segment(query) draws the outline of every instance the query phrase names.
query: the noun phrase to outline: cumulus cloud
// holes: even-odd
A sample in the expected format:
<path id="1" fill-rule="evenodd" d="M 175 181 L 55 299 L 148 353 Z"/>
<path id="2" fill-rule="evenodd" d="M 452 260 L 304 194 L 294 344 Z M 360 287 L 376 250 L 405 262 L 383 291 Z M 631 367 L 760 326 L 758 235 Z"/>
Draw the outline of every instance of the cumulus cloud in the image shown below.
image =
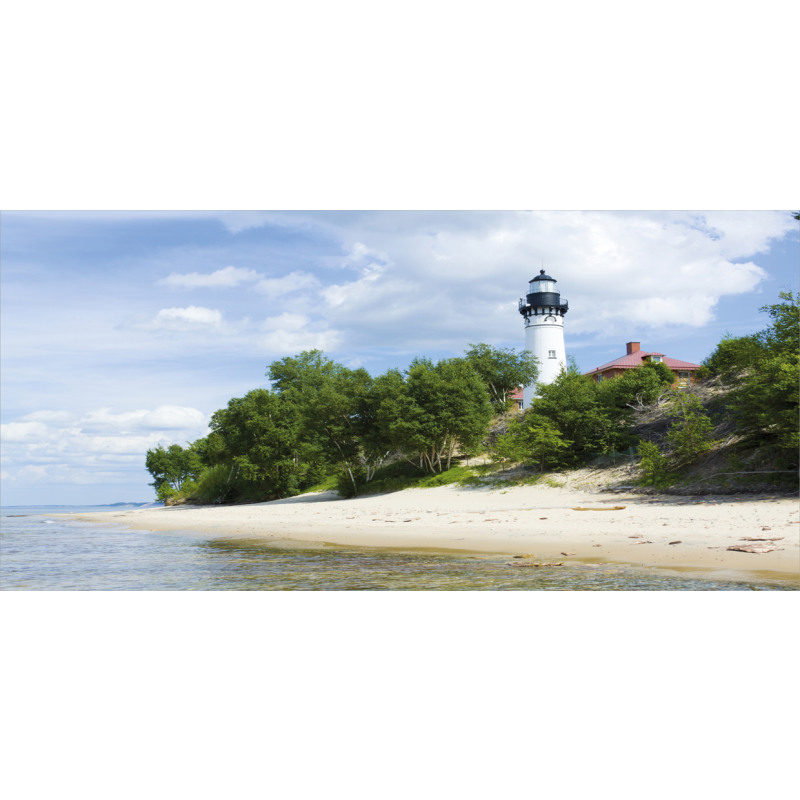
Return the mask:
<path id="1" fill-rule="evenodd" d="M 48 429 L 44 422 L 35 421 L 33 422 L 17 422 L 7 423 L 0 425 L 0 438 L 7 443 L 16 443 L 37 442 L 42 440 L 46 436 Z"/>
<path id="2" fill-rule="evenodd" d="M 252 269 L 240 268 L 229 266 L 210 273 L 203 274 L 195 272 L 189 273 L 173 273 L 157 282 L 161 285 L 183 288 L 227 288 L 236 287 L 244 283 L 257 281 L 261 276 Z"/>
<path id="3" fill-rule="evenodd" d="M 161 309 L 150 323 L 149 327 L 155 329 L 185 331 L 211 328 L 218 330 L 222 328 L 222 314 L 219 310 L 191 305 L 187 307 L 174 307 Z"/>
<path id="4" fill-rule="evenodd" d="M 29 414 L 17 421 L 0 426 L 0 436 L 3 442 L 3 458 L 6 480 L 13 482 L 91 483 L 110 476 L 126 474 L 130 466 L 143 470 L 146 451 L 160 445 L 193 441 L 208 432 L 208 415 L 193 407 L 164 405 L 152 409 L 140 409 L 115 413 L 109 408 L 96 409 L 83 414 L 55 410 L 40 410 Z"/>
<path id="5" fill-rule="evenodd" d="M 283 355 L 296 353 L 305 350 L 316 349 L 332 351 L 338 347 L 341 339 L 339 332 L 329 329 L 325 324 L 321 331 L 318 322 L 314 321 L 307 315 L 298 313 L 285 312 L 277 316 L 265 319 L 260 326 L 265 333 L 260 340 L 261 350 L 266 354 Z"/>
<path id="6" fill-rule="evenodd" d="M 341 331 L 343 345 L 361 347 L 380 338 L 380 344 L 461 346 L 466 335 L 471 342 L 521 339 L 516 301 L 543 263 L 570 303 L 569 327 L 572 334 L 618 334 L 633 325 L 649 329 L 670 326 L 699 327 L 714 319 L 716 305 L 722 297 L 755 291 L 768 274 L 752 260 L 752 255 L 769 251 L 770 244 L 793 228 L 790 215 L 780 212 L 525 212 L 403 214 L 392 212 L 371 217 L 368 225 L 341 230 L 346 262 L 360 273 L 353 280 L 337 282 L 322 289 L 321 317 L 332 327 Z"/>

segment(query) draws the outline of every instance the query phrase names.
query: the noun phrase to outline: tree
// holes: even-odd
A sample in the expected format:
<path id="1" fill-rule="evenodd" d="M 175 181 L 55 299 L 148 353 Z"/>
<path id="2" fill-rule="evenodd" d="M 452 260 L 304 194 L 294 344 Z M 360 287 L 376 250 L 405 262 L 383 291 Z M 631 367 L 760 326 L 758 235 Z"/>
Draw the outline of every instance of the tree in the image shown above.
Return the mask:
<path id="1" fill-rule="evenodd" d="M 744 372 L 753 368 L 764 355 L 764 345 L 757 335 L 735 337 L 730 334 L 726 333 L 710 356 L 703 360 L 703 365 L 711 376 L 720 376 L 724 381 L 729 382 Z"/>
<path id="2" fill-rule="evenodd" d="M 496 348 L 484 343 L 470 344 L 470 348 L 465 353 L 465 357 L 486 386 L 495 413 L 502 413 L 508 410 L 509 402 L 508 397 L 517 387 L 534 384 L 539 374 L 538 359 L 526 350 L 519 352 L 510 348 Z"/>
<path id="3" fill-rule="evenodd" d="M 607 403 L 607 399 L 601 392 L 599 384 L 572 370 L 564 370 L 553 383 L 539 387 L 540 396 L 534 399 L 530 413 L 548 419 L 552 424 L 571 445 L 564 455 L 565 463 L 575 465 L 583 462 L 593 455 L 622 449 L 631 445 L 632 437 L 624 415 Z"/>
<path id="4" fill-rule="evenodd" d="M 775 452 L 779 466 L 794 467 L 798 464 L 798 448 L 800 444 L 798 425 L 800 386 L 800 354 L 797 349 L 800 335 L 800 295 L 780 291 L 778 303 L 762 307 L 761 311 L 769 315 L 771 323 L 767 328 L 751 337 L 750 360 L 731 379 L 733 387 L 727 402 L 729 411 L 742 437 L 741 447 L 757 447 Z"/>
<path id="5" fill-rule="evenodd" d="M 154 480 L 150 485 L 156 489 L 158 499 L 163 500 L 178 493 L 185 482 L 194 478 L 199 474 L 203 466 L 200 456 L 192 447 L 184 448 L 177 444 L 173 444 L 166 448 L 160 445 L 146 453 L 145 466 L 150 473 Z"/>
<path id="6" fill-rule="evenodd" d="M 664 363 L 648 362 L 642 366 L 627 370 L 619 377 L 597 383 L 599 396 L 610 406 L 622 411 L 627 408 L 641 409 L 662 400 L 676 379 L 674 374 Z"/>
<path id="7" fill-rule="evenodd" d="M 666 476 L 666 458 L 655 443 L 643 439 L 638 446 L 638 454 L 641 458 L 640 466 L 643 472 L 642 484 L 658 486 Z"/>
<path id="8" fill-rule="evenodd" d="M 407 459 L 427 472 L 438 472 L 450 468 L 452 459 L 456 451 L 468 452 L 477 449 L 485 435 L 492 415 L 492 410 L 487 390 L 471 364 L 466 359 L 452 358 L 434 363 L 428 359 L 414 359 L 404 378 L 398 371 L 391 371 L 377 380 L 380 403 L 377 413 L 377 421 L 387 441 Z"/>
<path id="9" fill-rule="evenodd" d="M 210 423 L 211 433 L 210 438 L 216 446 L 215 459 L 229 466 L 228 485 L 237 480 L 260 484 L 263 491 L 269 496 L 287 496 L 297 493 L 314 459 L 312 454 L 300 439 L 299 420 L 297 412 L 286 398 L 264 389 L 255 389 L 243 397 L 230 400 L 227 407 L 214 413 Z"/>
<path id="10" fill-rule="evenodd" d="M 673 400 L 670 415 L 675 419 L 667 434 L 667 440 L 670 444 L 677 460 L 683 463 L 692 463 L 704 452 L 710 449 L 714 443 L 712 438 L 713 426 L 710 420 L 706 414 L 700 401 L 696 396 L 684 393 L 678 393 Z"/>
<path id="11" fill-rule="evenodd" d="M 344 479 L 345 493 L 355 495 L 360 485 L 371 478 L 377 467 L 389 453 L 377 436 L 374 401 L 374 380 L 364 368 L 352 370 L 325 357 L 321 351 L 313 350 L 269 364 L 267 373 L 276 391 L 296 408 L 300 416 L 301 435 L 308 444 L 319 447 L 328 460 L 339 465 Z"/>
<path id="12" fill-rule="evenodd" d="M 564 439 L 561 433 L 549 419 L 536 414 L 529 413 L 521 420 L 515 420 L 510 423 L 506 433 L 499 437 L 492 449 L 495 457 L 502 462 L 518 461 L 537 464 L 541 473 L 548 467 L 563 465 L 563 451 L 567 451 L 572 443 Z"/>

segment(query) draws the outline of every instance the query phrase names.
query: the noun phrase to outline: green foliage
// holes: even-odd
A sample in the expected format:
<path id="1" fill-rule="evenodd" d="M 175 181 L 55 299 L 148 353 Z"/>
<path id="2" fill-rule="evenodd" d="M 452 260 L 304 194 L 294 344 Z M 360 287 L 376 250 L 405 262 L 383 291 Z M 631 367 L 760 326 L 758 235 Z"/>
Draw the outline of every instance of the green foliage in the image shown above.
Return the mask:
<path id="1" fill-rule="evenodd" d="M 664 396 L 676 379 L 675 374 L 662 362 L 647 362 L 643 366 L 625 371 L 620 377 L 596 383 L 599 396 L 604 404 L 623 412 L 627 408 L 642 408 L 652 404 Z"/>
<path id="2" fill-rule="evenodd" d="M 470 468 L 461 466 L 456 466 L 440 473 L 426 476 L 420 479 L 417 483 L 417 488 L 433 488 L 441 486 L 456 484 L 466 485 L 470 483 L 471 479 L 475 477 L 474 473 Z"/>
<path id="3" fill-rule="evenodd" d="M 397 462 L 379 470 L 374 480 L 363 487 L 361 494 L 373 494 L 400 491 L 412 488 L 433 488 L 446 485 L 457 484 L 464 486 L 483 485 L 471 467 L 455 466 L 440 473 L 426 474 L 416 467 L 406 462 Z"/>
<path id="4" fill-rule="evenodd" d="M 669 413 L 675 419 L 667 434 L 667 439 L 678 462 L 685 464 L 692 463 L 703 453 L 711 449 L 714 443 L 712 438 L 713 426 L 702 405 L 696 396 L 684 393 L 678 393 L 671 402 Z"/>
<path id="5" fill-rule="evenodd" d="M 781 291 L 778 296 L 782 302 L 761 307 L 760 311 L 769 315 L 772 320 L 771 325 L 757 336 L 769 354 L 783 354 L 796 353 L 798 349 L 800 336 L 800 315 L 798 305 L 800 301 L 800 293 L 796 295 L 791 292 Z"/>
<path id="6" fill-rule="evenodd" d="M 298 416 L 291 403 L 281 396 L 264 389 L 256 389 L 241 398 L 233 398 L 225 409 L 219 410 L 212 415 L 210 424 L 214 443 L 216 460 L 230 468 L 231 473 L 225 482 L 241 489 L 241 483 L 259 483 L 267 496 L 288 496 L 296 494 L 304 480 L 314 453 L 300 441 Z"/>
<path id="7" fill-rule="evenodd" d="M 317 447 L 327 462 L 338 464 L 342 474 L 341 490 L 349 496 L 357 494 L 360 486 L 372 479 L 377 468 L 389 454 L 390 450 L 376 424 L 376 404 L 375 381 L 364 368 L 352 370 L 330 360 L 317 350 L 303 352 L 295 357 L 288 357 L 270 364 L 267 373 L 279 395 L 287 399 L 298 413 L 302 440 L 310 447 Z"/>
<path id="8" fill-rule="evenodd" d="M 470 348 L 465 352 L 465 357 L 486 386 L 495 413 L 502 413 L 508 410 L 509 402 L 508 397 L 516 388 L 534 383 L 539 375 L 538 359 L 526 350 L 518 352 L 510 348 L 496 348 L 483 343 L 470 344 Z"/>
<path id="9" fill-rule="evenodd" d="M 426 472 L 440 472 L 450 468 L 452 459 L 458 449 L 463 453 L 473 452 L 480 446 L 492 415 L 492 409 L 486 388 L 470 363 L 464 359 L 453 358 L 440 361 L 436 364 L 427 359 L 414 359 L 404 378 L 398 371 L 391 371 L 377 380 L 375 391 L 378 404 L 376 422 L 385 442 Z"/>
<path id="10" fill-rule="evenodd" d="M 562 466 L 565 462 L 565 456 L 572 442 L 565 440 L 560 432 L 549 419 L 535 413 L 529 413 L 521 420 L 515 420 L 510 423 L 507 432 L 498 438 L 492 449 L 492 457 L 503 465 L 512 462 L 521 462 L 537 465 L 541 473 L 548 467 Z"/>
<path id="11" fill-rule="evenodd" d="M 667 471 L 667 460 L 665 456 L 653 442 L 645 441 L 640 441 L 638 448 L 638 453 L 641 458 L 640 466 L 643 472 L 642 485 L 661 486 L 669 482 L 669 475 Z"/>
<path id="12" fill-rule="evenodd" d="M 200 456 L 192 447 L 184 448 L 177 444 L 173 444 L 166 448 L 160 445 L 146 453 L 145 465 L 154 480 L 150 484 L 156 491 L 158 499 L 163 500 L 172 495 L 168 494 L 168 489 L 172 489 L 175 494 L 179 492 L 185 480 L 195 477 L 202 470 L 202 462 Z"/>
<path id="13" fill-rule="evenodd" d="M 338 475 L 332 474 L 323 478 L 317 482 L 303 489 L 299 494 L 305 494 L 338 490 Z"/>
<path id="14" fill-rule="evenodd" d="M 161 502 L 165 502 L 168 500 L 178 496 L 178 490 L 173 487 L 166 479 L 157 487 L 156 496 L 157 500 Z"/>
<path id="15" fill-rule="evenodd" d="M 741 447 L 758 447 L 775 455 L 777 467 L 795 467 L 798 463 L 798 448 L 800 444 L 798 425 L 800 386 L 800 354 L 798 350 L 798 338 L 800 334 L 800 296 L 789 292 L 779 292 L 781 302 L 763 307 L 761 311 L 769 315 L 771 323 L 766 329 L 750 338 L 752 342 L 748 351 L 750 360 L 730 378 L 733 386 L 728 401 L 728 410 L 742 436 Z"/>
<path id="16" fill-rule="evenodd" d="M 569 370 L 561 373 L 553 383 L 539 387 L 540 396 L 535 399 L 529 412 L 548 420 L 570 446 L 564 451 L 561 459 L 565 466 L 573 466 L 584 462 L 593 454 L 626 449 L 633 441 L 627 422 L 626 414 L 611 404 L 597 383 L 582 375 Z"/>
<path id="17" fill-rule="evenodd" d="M 729 381 L 745 371 L 754 368 L 764 353 L 764 347 L 757 335 L 735 337 L 726 333 L 711 355 L 703 361 L 703 365 L 710 376 L 720 376 L 724 381 Z"/>
<path id="18" fill-rule="evenodd" d="M 230 499 L 235 491 L 236 485 L 233 481 L 235 467 L 224 463 L 220 463 L 205 469 L 197 479 L 193 497 L 203 503 L 220 503 Z"/>

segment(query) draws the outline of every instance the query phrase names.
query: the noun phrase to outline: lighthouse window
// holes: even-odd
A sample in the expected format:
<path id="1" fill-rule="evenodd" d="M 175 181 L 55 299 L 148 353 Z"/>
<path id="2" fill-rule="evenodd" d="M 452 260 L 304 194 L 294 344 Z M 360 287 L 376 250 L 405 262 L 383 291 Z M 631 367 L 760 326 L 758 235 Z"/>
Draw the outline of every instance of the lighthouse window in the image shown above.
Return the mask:
<path id="1" fill-rule="evenodd" d="M 556 357 L 556 351 L 554 350 L 549 350 L 548 353 L 548 358 L 553 359 L 557 358 Z"/>

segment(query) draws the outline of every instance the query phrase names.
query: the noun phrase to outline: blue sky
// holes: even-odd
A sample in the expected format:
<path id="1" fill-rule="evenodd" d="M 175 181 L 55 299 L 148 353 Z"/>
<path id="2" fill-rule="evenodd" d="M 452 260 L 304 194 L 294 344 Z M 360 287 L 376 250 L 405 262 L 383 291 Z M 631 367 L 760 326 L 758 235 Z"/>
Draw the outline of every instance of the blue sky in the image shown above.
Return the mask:
<path id="1" fill-rule="evenodd" d="M 152 499 L 143 457 L 148 447 L 203 436 L 210 413 L 251 389 L 266 386 L 265 367 L 271 361 L 315 346 L 348 365 L 365 367 L 374 374 L 407 364 L 417 354 L 437 358 L 459 354 L 474 341 L 521 348 L 525 337 L 516 303 L 542 262 L 571 304 L 565 323 L 566 349 L 586 371 L 623 353 L 626 340 L 688 361 L 701 362 L 726 330 L 739 335 L 763 328 L 766 319 L 758 307 L 775 301 L 781 289 L 798 289 L 798 228 L 788 212 L 377 212 L 105 212 L 3 212 L 2 217 L 2 502 L 6 505 L 36 503 L 98 503 Z"/>

